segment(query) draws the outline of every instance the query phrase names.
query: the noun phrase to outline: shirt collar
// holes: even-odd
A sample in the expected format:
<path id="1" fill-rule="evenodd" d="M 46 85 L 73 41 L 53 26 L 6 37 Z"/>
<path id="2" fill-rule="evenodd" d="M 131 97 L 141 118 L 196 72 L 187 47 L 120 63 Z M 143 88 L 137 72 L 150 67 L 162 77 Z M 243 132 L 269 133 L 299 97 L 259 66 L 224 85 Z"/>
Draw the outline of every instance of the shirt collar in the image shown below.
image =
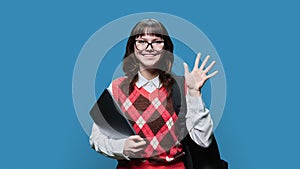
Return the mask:
<path id="1" fill-rule="evenodd" d="M 161 86 L 159 79 L 159 76 L 157 76 L 154 78 L 150 80 L 147 80 L 139 71 L 138 73 L 138 82 L 137 80 L 136 85 L 139 89 L 140 88 L 143 86 L 147 85 L 148 83 L 152 83 L 156 88 L 160 88 Z"/>

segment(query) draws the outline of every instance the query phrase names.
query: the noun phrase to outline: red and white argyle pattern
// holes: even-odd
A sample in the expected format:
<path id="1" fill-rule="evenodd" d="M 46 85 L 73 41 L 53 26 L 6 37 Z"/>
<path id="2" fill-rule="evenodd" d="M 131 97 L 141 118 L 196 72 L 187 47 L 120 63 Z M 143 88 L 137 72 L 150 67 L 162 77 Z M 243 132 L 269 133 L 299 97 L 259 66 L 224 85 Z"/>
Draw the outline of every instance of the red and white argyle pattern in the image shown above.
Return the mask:
<path id="1" fill-rule="evenodd" d="M 148 143 L 145 149 L 145 158 L 148 159 L 158 161 L 170 161 L 183 152 L 180 142 L 178 140 L 178 134 L 177 129 L 174 124 L 178 118 L 174 110 L 171 98 L 167 99 L 167 94 L 166 89 L 162 87 L 150 93 L 143 88 L 144 87 L 139 88 L 135 85 L 132 93 L 128 94 L 128 86 L 121 85 L 125 78 L 120 78 L 113 81 L 113 95 L 116 100 L 124 113 L 131 123 L 136 133 L 146 140 L 147 144 Z"/>

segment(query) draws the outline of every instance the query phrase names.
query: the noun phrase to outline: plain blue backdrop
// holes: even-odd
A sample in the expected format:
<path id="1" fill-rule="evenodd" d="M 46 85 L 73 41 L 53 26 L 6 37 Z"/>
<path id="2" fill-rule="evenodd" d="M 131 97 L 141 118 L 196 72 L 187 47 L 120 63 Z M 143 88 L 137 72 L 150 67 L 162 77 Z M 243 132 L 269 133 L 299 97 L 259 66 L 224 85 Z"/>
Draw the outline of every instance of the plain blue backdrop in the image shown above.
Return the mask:
<path id="1" fill-rule="evenodd" d="M 299 159 L 299 99 L 299 41 L 300 37 L 299 16 L 299 4 L 295 1 L 261 1 L 255 0 L 246 2 L 236 1 L 177 1 L 163 0 L 141 1 L 128 0 L 122 1 L 34 1 L 0 1 L 0 70 L 1 86 L 0 90 L 1 104 L 0 109 L 1 113 L 0 124 L 1 141 L 0 148 L 0 169 L 36 168 L 53 169 L 107 169 L 114 168 L 115 161 L 98 154 L 89 147 L 88 137 L 81 127 L 74 110 L 72 98 L 72 77 L 75 63 L 81 49 L 90 36 L 101 27 L 115 19 L 131 14 L 141 12 L 161 12 L 176 15 L 191 22 L 204 32 L 214 45 L 222 61 L 225 70 L 227 81 L 227 96 L 226 105 L 222 120 L 215 132 L 219 144 L 222 157 L 228 161 L 231 169 L 297 168 Z"/>

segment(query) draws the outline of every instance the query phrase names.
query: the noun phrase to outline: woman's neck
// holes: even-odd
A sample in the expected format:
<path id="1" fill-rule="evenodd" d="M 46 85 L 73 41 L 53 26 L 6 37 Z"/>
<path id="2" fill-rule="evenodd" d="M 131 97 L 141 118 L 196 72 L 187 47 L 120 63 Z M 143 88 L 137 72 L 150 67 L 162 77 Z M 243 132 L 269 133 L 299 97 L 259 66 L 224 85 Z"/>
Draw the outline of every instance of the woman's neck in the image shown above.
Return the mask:
<path id="1" fill-rule="evenodd" d="M 140 70 L 141 75 L 148 80 L 150 80 L 154 78 L 158 75 L 158 70 L 156 69 L 143 69 L 145 70 Z"/>

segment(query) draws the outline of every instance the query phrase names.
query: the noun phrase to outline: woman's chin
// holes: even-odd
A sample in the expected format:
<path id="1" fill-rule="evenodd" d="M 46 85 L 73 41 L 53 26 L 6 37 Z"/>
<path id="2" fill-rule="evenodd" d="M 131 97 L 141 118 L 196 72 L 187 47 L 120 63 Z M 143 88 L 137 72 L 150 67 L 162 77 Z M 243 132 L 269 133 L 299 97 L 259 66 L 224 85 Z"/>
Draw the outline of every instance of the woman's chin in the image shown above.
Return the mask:
<path id="1" fill-rule="evenodd" d="M 146 70 L 152 70 L 161 69 L 155 64 L 145 64 L 141 66 L 140 65 L 140 69 L 141 71 Z"/>
<path id="2" fill-rule="evenodd" d="M 154 68 L 156 65 L 157 61 L 155 60 L 148 60 L 150 61 L 145 61 L 141 62 L 141 65 L 145 68 Z"/>

